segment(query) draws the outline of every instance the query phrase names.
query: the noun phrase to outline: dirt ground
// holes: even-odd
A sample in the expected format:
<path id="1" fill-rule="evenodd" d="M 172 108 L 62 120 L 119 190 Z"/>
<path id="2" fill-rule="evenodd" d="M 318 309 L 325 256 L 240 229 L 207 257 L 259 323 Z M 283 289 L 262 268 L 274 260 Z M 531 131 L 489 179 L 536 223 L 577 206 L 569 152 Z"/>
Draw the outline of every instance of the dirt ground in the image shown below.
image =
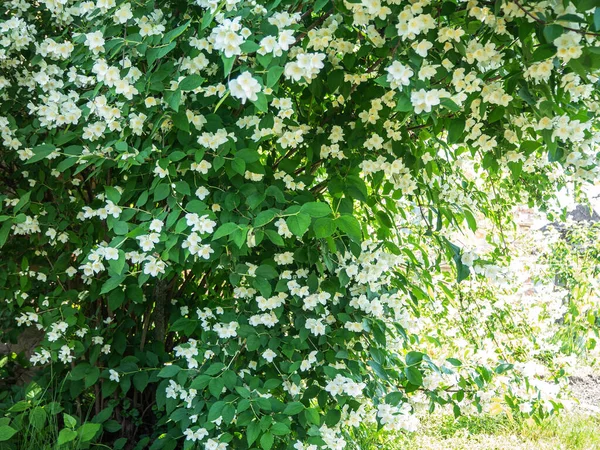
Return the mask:
<path id="1" fill-rule="evenodd" d="M 579 401 L 578 409 L 591 413 L 600 413 L 600 375 L 589 373 L 570 377 L 570 386 L 574 395 Z"/>

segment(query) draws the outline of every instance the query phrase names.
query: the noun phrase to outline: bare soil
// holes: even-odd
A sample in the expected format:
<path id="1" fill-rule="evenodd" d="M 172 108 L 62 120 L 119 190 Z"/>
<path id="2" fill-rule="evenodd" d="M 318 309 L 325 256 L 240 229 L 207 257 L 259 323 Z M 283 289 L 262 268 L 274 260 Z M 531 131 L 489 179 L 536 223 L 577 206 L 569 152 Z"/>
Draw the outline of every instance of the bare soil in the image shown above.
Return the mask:
<path id="1" fill-rule="evenodd" d="M 570 377 L 570 386 L 574 395 L 580 402 L 577 408 L 590 413 L 600 413 L 600 375 L 594 374 L 582 374 L 584 375 Z"/>

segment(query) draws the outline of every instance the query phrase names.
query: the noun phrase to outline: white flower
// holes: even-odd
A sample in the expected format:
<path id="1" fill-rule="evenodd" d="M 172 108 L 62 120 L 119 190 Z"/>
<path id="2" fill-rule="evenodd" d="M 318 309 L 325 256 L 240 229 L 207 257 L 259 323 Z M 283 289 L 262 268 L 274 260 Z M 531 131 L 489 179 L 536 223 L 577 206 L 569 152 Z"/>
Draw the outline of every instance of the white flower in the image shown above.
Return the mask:
<path id="1" fill-rule="evenodd" d="M 270 362 L 274 361 L 273 360 L 277 355 L 273 350 L 269 349 L 268 349 L 264 352 L 263 352 L 262 356 L 266 361 Z"/>
<path id="2" fill-rule="evenodd" d="M 131 3 L 125 3 L 114 13 L 113 18 L 114 22 L 120 24 L 125 24 L 129 19 L 133 18 L 133 14 L 131 10 Z"/>
<path id="3" fill-rule="evenodd" d="M 143 269 L 144 274 L 147 274 L 155 277 L 159 274 L 165 273 L 166 263 L 162 261 L 151 256 L 149 256 L 145 265 Z"/>
<path id="4" fill-rule="evenodd" d="M 112 369 L 109 370 L 110 377 L 110 381 L 120 382 L 120 377 L 118 372 Z"/>
<path id="5" fill-rule="evenodd" d="M 229 88 L 232 96 L 241 100 L 242 104 L 246 104 L 246 100 L 256 101 L 258 99 L 257 94 L 261 91 L 261 87 L 257 80 L 253 78 L 250 72 L 246 71 L 235 79 L 229 82 Z"/>
<path id="6" fill-rule="evenodd" d="M 99 52 L 104 51 L 104 47 L 105 41 L 103 35 L 101 31 L 94 32 L 85 34 L 86 39 L 84 45 L 88 47 L 94 54 L 98 54 Z"/>
<path id="7" fill-rule="evenodd" d="M 442 98 L 450 96 L 446 91 L 438 89 L 434 89 L 429 91 L 422 89 L 411 92 L 411 102 L 414 108 L 416 114 L 423 112 L 431 112 L 433 106 L 439 105 Z"/>
<path id="8" fill-rule="evenodd" d="M 210 169 L 212 168 L 212 164 L 205 160 L 203 160 L 198 163 L 192 163 L 191 166 L 191 170 L 194 170 L 203 174 L 207 174 Z"/>
<path id="9" fill-rule="evenodd" d="M 67 345 L 63 345 L 60 350 L 59 353 L 58 357 L 60 361 L 66 364 L 72 362 L 74 358 L 74 357 L 71 352 L 71 350 Z"/>
<path id="10" fill-rule="evenodd" d="M 408 66 L 404 65 L 398 61 L 393 61 L 395 62 L 385 70 L 388 72 L 387 81 L 390 82 L 390 86 L 395 89 L 404 86 L 408 86 L 410 83 L 410 79 L 414 73 L 412 69 Z"/>
<path id="11" fill-rule="evenodd" d="M 195 194 L 200 200 L 204 200 L 210 193 L 206 187 L 202 186 L 201 186 L 196 190 Z"/>
<path id="12" fill-rule="evenodd" d="M 284 265 L 291 264 L 294 262 L 293 253 L 291 252 L 285 252 L 280 254 L 276 254 L 274 257 L 275 262 L 279 265 Z"/>
<path id="13" fill-rule="evenodd" d="M 149 227 L 150 231 L 154 231 L 158 233 L 160 233 L 164 225 L 163 221 L 162 221 L 158 219 L 153 219 L 155 220 L 152 220 Z"/>
<path id="14" fill-rule="evenodd" d="M 104 259 L 109 260 L 118 260 L 119 258 L 119 254 L 118 249 L 110 247 L 108 247 L 104 249 Z"/>
<path id="15" fill-rule="evenodd" d="M 195 431 L 192 431 L 194 430 L 188 428 L 184 432 L 185 437 L 186 435 L 186 440 L 189 440 L 194 441 L 201 440 L 209 434 L 207 430 L 204 428 L 200 428 Z M 191 418 L 193 416 L 190 416 L 190 420 Z M 194 422 L 196 421 L 191 421 Z"/>

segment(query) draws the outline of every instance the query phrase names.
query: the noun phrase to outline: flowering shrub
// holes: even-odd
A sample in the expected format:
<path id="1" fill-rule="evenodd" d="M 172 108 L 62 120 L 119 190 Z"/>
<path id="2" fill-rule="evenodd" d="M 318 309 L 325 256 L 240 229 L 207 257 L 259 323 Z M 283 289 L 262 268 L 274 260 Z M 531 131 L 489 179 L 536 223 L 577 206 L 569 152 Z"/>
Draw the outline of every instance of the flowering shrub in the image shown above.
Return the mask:
<path id="1" fill-rule="evenodd" d="M 495 333 L 514 325 L 502 305 L 487 300 L 483 312 L 480 303 L 487 281 L 501 279 L 510 209 L 520 203 L 542 206 L 566 181 L 587 182 L 596 178 L 598 37 L 600 14 L 594 0 L 551 2 L 406 1 L 398 0 L 236 1 L 6 0 L 0 6 L 0 114 L 2 191 L 0 289 L 4 340 L 15 339 L 24 328 L 37 328 L 42 336 L 29 361 L 36 367 L 37 398 L 49 391 L 53 413 L 64 412 L 58 444 L 103 440 L 115 448 L 294 449 L 345 448 L 348 430 L 369 419 L 390 430 L 413 430 L 418 426 L 417 409 L 447 405 L 456 411 L 500 407 L 541 417 L 559 408 L 555 394 L 535 397 L 541 388 L 557 392 L 560 384 L 551 377 L 536 384 L 518 364 L 527 353 L 494 342 Z M 0 426 L 0 440 L 10 439 L 29 422 L 44 425 L 48 413 L 24 395 Z M 462 248 L 459 230 L 476 230 L 485 223 L 491 230 L 486 258 Z M 476 353 L 464 350 L 460 336 L 484 329 L 487 339 Z M 463 308 L 448 307 L 457 298 Z"/>

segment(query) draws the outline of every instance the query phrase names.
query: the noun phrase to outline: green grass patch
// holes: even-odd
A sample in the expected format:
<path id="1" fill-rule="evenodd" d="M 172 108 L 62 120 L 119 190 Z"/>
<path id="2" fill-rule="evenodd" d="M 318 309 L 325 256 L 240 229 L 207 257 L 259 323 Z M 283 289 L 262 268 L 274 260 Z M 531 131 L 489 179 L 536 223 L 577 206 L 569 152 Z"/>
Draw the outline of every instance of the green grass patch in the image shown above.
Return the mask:
<path id="1" fill-rule="evenodd" d="M 374 424 L 363 424 L 354 432 L 349 440 L 348 450 L 523 450 L 600 450 L 600 415 L 586 415 L 579 413 L 564 412 L 562 415 L 550 418 L 539 425 L 532 421 L 521 419 L 514 419 L 504 415 L 495 416 L 487 415 L 463 416 L 457 419 L 450 415 L 435 415 L 424 419 L 421 428 L 416 433 L 395 433 L 377 429 Z"/>

